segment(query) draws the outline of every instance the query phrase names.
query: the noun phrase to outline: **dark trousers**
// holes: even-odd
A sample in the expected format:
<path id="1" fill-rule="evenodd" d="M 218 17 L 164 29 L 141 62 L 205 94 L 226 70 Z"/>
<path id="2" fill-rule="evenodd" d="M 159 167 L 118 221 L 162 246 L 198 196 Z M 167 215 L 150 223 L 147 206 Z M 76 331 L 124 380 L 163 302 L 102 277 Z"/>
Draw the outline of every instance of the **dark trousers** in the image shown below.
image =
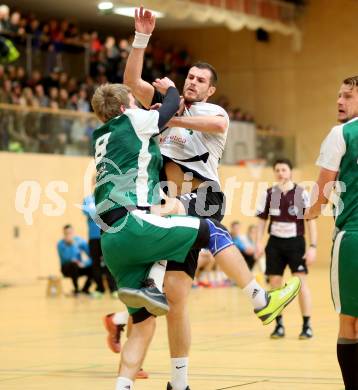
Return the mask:
<path id="1" fill-rule="evenodd" d="M 243 256 L 250 270 L 250 272 L 253 268 L 255 264 L 255 259 L 253 255 L 248 255 L 243 252 L 240 253 L 243 255 Z"/>
<path id="2" fill-rule="evenodd" d="M 85 283 L 82 289 L 83 292 L 88 292 L 91 284 L 92 276 L 92 267 L 81 268 L 77 264 L 73 262 L 69 262 L 62 265 L 61 270 L 62 274 L 66 277 L 68 277 L 72 279 L 73 287 L 74 285 L 74 290 L 76 293 L 79 292 L 78 282 L 78 278 L 82 276 L 87 276 L 86 282 Z"/>
<path id="3" fill-rule="evenodd" d="M 93 277 L 97 286 L 97 291 L 102 293 L 105 291 L 103 283 L 103 274 L 107 281 L 110 291 L 113 292 L 117 290 L 117 287 L 115 281 L 110 272 L 103 262 L 103 256 L 100 243 L 100 239 L 90 239 L 89 242 L 90 255 L 92 259 L 93 263 Z"/>

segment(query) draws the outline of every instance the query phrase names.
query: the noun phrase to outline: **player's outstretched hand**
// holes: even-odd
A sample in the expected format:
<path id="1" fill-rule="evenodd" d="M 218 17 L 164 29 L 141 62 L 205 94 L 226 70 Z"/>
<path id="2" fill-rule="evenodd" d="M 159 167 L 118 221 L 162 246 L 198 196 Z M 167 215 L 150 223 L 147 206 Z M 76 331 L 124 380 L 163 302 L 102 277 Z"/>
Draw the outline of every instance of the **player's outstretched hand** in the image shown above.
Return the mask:
<path id="1" fill-rule="evenodd" d="M 155 89 L 159 91 L 162 95 L 165 95 L 169 87 L 175 87 L 175 85 L 173 81 L 166 77 L 165 77 L 161 79 L 157 79 L 152 83 Z"/>
<path id="2" fill-rule="evenodd" d="M 155 27 L 155 15 L 151 12 L 148 10 L 144 10 L 144 8 L 140 6 L 140 9 L 135 9 L 135 30 L 140 33 L 147 34 L 151 34 L 153 31 Z"/>

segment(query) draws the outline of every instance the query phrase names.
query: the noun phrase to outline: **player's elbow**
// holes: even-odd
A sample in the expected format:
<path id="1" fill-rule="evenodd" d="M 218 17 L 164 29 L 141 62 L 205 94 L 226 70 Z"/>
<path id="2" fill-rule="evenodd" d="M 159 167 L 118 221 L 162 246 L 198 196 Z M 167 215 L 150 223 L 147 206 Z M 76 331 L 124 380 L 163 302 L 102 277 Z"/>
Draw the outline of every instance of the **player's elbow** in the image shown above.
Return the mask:
<path id="1" fill-rule="evenodd" d="M 217 129 L 217 132 L 221 134 L 224 134 L 226 131 L 226 126 L 224 125 L 219 125 Z"/>
<path id="2" fill-rule="evenodd" d="M 215 125 L 215 132 L 220 134 L 224 134 L 225 133 L 227 129 L 227 125 L 225 121 L 220 121 L 222 120 L 218 121 L 217 121 Z"/>

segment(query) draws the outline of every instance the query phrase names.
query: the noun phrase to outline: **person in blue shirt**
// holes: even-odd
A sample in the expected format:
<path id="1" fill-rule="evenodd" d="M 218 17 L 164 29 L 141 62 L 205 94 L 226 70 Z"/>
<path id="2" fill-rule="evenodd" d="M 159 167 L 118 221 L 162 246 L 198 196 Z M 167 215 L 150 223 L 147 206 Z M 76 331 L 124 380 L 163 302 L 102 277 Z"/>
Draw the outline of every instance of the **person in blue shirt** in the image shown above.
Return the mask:
<path id="1" fill-rule="evenodd" d="M 94 294 L 97 297 L 101 297 L 105 290 L 102 277 L 104 274 L 107 280 L 108 286 L 113 297 L 116 297 L 117 286 L 111 274 L 108 269 L 105 265 L 103 261 L 103 256 L 100 243 L 100 227 L 96 224 L 94 220 L 96 211 L 95 206 L 94 195 L 90 195 L 86 197 L 85 196 L 82 207 L 83 212 L 87 218 L 88 230 L 88 235 L 89 239 L 88 243 L 90 256 L 93 261 L 93 277 L 95 282 L 97 286 L 96 291 Z"/>
<path id="2" fill-rule="evenodd" d="M 63 231 L 64 237 L 57 244 L 57 248 L 61 264 L 61 271 L 63 276 L 71 278 L 73 283 L 75 295 L 81 293 L 89 294 L 89 289 L 91 285 L 92 275 L 92 262 L 90 255 L 88 243 L 82 238 L 74 235 L 74 229 L 70 224 L 64 226 Z M 79 289 L 78 278 L 85 275 L 87 278 L 85 283 L 81 291 Z M 84 258 L 83 254 L 87 255 Z"/>
<path id="3" fill-rule="evenodd" d="M 239 221 L 235 221 L 231 223 L 231 227 L 230 234 L 232 235 L 233 241 L 236 246 L 242 254 L 250 270 L 252 270 L 255 263 L 255 259 L 254 255 L 255 251 L 255 247 L 248 242 L 245 238 L 240 235 L 240 223 Z"/>

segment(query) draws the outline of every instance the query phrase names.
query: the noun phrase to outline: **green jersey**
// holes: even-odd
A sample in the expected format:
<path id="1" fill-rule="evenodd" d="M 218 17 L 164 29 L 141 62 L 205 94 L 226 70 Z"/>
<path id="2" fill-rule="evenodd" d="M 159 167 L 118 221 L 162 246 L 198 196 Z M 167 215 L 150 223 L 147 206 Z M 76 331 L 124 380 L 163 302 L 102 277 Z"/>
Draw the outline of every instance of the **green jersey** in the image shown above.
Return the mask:
<path id="1" fill-rule="evenodd" d="M 322 144 L 317 164 L 323 168 L 338 172 L 336 189 L 338 190 L 339 196 L 338 204 L 335 205 L 335 221 L 336 227 L 340 230 L 358 230 L 358 117 L 344 124 L 334 127 L 328 135 Z"/>
<path id="2" fill-rule="evenodd" d="M 162 157 L 156 141 L 153 136 L 159 134 L 158 121 L 159 115 L 158 111 L 148 111 L 140 109 L 127 109 L 123 114 L 110 120 L 101 127 L 95 130 L 93 137 L 93 141 L 95 153 L 95 162 L 97 174 L 96 179 L 95 200 L 97 212 L 100 215 L 115 208 L 136 206 L 145 207 L 160 203 L 160 187 L 159 174 L 162 164 Z"/>

